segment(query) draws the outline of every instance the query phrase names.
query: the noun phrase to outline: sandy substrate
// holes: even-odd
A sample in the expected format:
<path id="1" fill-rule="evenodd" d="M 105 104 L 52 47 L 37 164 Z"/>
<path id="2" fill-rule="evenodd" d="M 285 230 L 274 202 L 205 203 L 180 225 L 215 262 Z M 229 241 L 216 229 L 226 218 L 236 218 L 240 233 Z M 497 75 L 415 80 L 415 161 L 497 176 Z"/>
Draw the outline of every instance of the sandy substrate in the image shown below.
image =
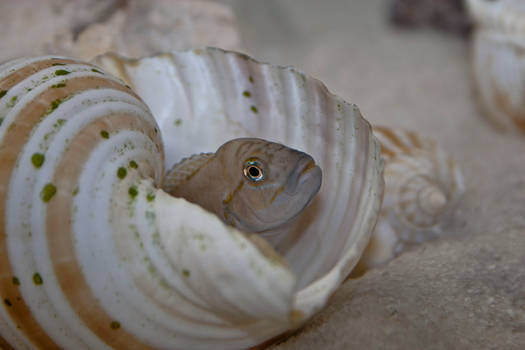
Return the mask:
<path id="1" fill-rule="evenodd" d="M 417 32 L 395 31 L 385 23 L 385 9 L 383 1 L 336 1 L 266 1 L 265 7 L 252 1 L 234 2 L 239 20 L 243 45 L 258 59 L 296 66 L 324 82 L 330 90 L 359 105 L 365 118 L 373 123 L 410 128 L 435 138 L 460 164 L 465 176 L 467 192 L 460 204 L 457 218 L 449 224 L 449 235 L 440 240 L 427 243 L 398 257 L 385 267 L 371 271 L 358 280 L 351 280 L 336 292 L 329 306 L 294 336 L 273 348 L 277 350 L 338 349 L 525 349 L 525 137 L 507 135 L 497 131 L 477 111 L 471 87 L 468 43 L 460 39 L 429 31 Z"/>

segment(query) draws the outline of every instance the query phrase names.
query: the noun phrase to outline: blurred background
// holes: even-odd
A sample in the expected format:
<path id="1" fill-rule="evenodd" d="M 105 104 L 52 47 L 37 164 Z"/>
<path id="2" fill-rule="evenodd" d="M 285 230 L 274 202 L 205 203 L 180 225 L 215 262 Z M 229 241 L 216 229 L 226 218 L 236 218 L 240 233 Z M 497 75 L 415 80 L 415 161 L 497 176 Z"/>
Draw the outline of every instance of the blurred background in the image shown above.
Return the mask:
<path id="1" fill-rule="evenodd" d="M 18 1 L 10 0 L 0 2 L 0 31 L 4 34 L 0 44 L 0 61 L 19 56 L 42 54 L 62 54 L 87 59 L 108 51 L 114 51 L 129 57 L 139 57 L 174 49 L 181 50 L 208 45 L 246 52 L 261 61 L 294 66 L 325 83 L 331 91 L 358 105 L 366 118 L 373 122 L 412 128 L 431 133 L 458 134 L 468 128 L 458 115 L 473 114 L 469 85 L 468 44 L 469 21 L 462 0 L 332 0 L 328 1 L 306 0 L 233 0 L 211 1 L 189 0 L 106 0 L 68 0 Z M 451 148 L 458 147 L 459 136 L 451 139 Z"/>
<path id="2" fill-rule="evenodd" d="M 439 12 L 445 3 L 462 5 L 462 1 L 394 0 L 375 0 L 359 1 L 337 0 L 325 1 L 307 0 L 303 1 L 291 0 L 249 1 L 230 1 L 238 22 L 243 48 L 259 60 L 285 65 L 293 65 L 324 82 L 331 91 L 358 105 L 369 121 L 420 129 L 431 132 L 457 122 L 455 114 L 464 112 L 451 107 L 454 101 L 470 99 L 468 85 L 469 72 L 467 64 L 468 45 L 466 30 L 454 25 L 439 27 L 429 12 Z M 459 15 L 463 6 L 453 11 L 442 10 L 442 17 Z M 405 14 L 395 12 L 404 4 L 408 9 Z M 446 131 L 455 132 L 456 128 Z"/>

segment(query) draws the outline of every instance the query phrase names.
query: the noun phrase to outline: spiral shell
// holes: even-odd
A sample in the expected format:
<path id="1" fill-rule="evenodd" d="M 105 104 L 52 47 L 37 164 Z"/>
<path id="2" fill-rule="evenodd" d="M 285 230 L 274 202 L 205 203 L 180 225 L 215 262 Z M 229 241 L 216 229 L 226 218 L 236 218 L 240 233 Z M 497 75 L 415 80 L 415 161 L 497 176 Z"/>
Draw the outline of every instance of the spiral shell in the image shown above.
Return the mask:
<path id="1" fill-rule="evenodd" d="M 475 88 L 481 105 L 485 113 L 496 125 L 505 130 L 515 133 L 525 134 L 525 101 L 523 97 L 525 93 L 525 37 L 524 33 L 525 23 L 525 3 L 520 0 L 503 0 L 497 1 L 475 0 L 467 0 L 469 10 L 471 15 L 477 23 L 477 28 L 472 40 L 472 62 Z"/>
<path id="2" fill-rule="evenodd" d="M 130 349 L 246 349 L 301 325 L 324 305 L 357 262 L 368 241 L 378 214 L 383 189 L 382 164 L 378 143 L 357 108 L 330 94 L 321 83 L 292 69 L 261 64 L 241 55 L 214 49 L 204 49 L 130 61 L 109 54 L 96 61 L 131 85 L 131 89 L 96 66 L 65 58 L 45 57 L 12 61 L 0 66 L 0 223 L 1 295 L 4 305 L 0 309 L 0 345 L 5 348 Z M 325 182 L 317 199 L 274 247 L 258 236 L 248 236 L 222 223 L 217 217 L 182 199 L 172 197 L 161 190 L 165 167 L 190 154 L 216 149 L 223 141 L 240 136 L 257 136 L 284 143 L 313 155 L 323 169 Z"/>
<path id="3" fill-rule="evenodd" d="M 385 161 L 385 190 L 381 213 L 369 245 L 363 256 L 362 260 L 354 273 L 357 275 L 373 267 L 386 263 L 409 247 L 443 235 L 443 228 L 454 212 L 465 188 L 462 173 L 452 158 L 447 155 L 433 140 L 423 137 L 412 131 L 408 130 L 374 126 L 372 130 L 381 143 L 381 151 Z"/>

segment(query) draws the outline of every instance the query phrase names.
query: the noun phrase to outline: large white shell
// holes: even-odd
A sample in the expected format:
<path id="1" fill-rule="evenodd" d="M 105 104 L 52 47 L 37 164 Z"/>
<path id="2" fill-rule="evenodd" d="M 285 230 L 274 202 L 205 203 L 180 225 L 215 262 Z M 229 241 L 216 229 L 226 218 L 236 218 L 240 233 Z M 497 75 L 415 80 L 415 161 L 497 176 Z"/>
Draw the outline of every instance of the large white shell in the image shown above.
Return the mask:
<path id="1" fill-rule="evenodd" d="M 373 131 L 380 142 L 382 154 L 385 162 L 385 191 L 380 216 L 370 242 L 357 268 L 352 274 L 357 275 L 371 268 L 388 262 L 407 248 L 442 235 L 456 208 L 465 188 L 462 174 L 456 163 L 434 140 L 421 136 L 411 130 L 374 126 Z"/>
<path id="2" fill-rule="evenodd" d="M 378 214 L 383 189 L 382 164 L 378 143 L 357 108 L 330 94 L 321 83 L 292 69 L 261 64 L 241 55 L 210 48 L 131 61 L 108 55 L 96 61 L 128 82 L 147 105 L 143 104 L 131 90 L 93 66 L 66 59 L 41 58 L 12 61 L 0 67 L 0 118 L 0 207 L 1 295 L 5 305 L 0 310 L 0 342 L 17 348 L 118 349 L 159 348 L 182 349 L 241 349 L 257 345 L 301 324 L 321 308 L 357 262 L 368 241 Z M 226 140 L 241 136 L 257 136 L 284 143 L 310 153 L 322 167 L 324 181 L 320 193 L 302 218 L 275 247 L 281 255 L 258 237 L 249 237 L 223 224 L 217 217 L 184 200 L 171 197 L 160 190 L 164 169 L 188 154 L 214 150 Z"/>
<path id="3" fill-rule="evenodd" d="M 477 25 L 472 44 L 472 61 L 475 87 L 482 107 L 486 115 L 497 125 L 505 130 L 517 133 L 525 133 L 525 70 L 525 2 L 521 0 L 501 0 L 497 1 L 477 0 L 468 0 L 469 10 Z"/>

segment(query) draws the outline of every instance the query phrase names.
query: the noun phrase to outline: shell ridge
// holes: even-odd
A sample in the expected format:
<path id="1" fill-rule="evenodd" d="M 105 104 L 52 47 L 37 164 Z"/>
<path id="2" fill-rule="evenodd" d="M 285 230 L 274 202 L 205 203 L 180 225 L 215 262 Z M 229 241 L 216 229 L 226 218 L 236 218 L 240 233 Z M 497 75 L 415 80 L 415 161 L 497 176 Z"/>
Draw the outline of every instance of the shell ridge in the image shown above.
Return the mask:
<path id="1" fill-rule="evenodd" d="M 335 186 L 337 189 L 334 203 L 338 203 L 342 201 L 346 203 L 343 207 L 347 208 L 343 221 L 335 229 L 338 231 L 345 228 L 341 226 L 352 227 L 347 236 L 341 235 L 335 238 L 339 240 L 325 245 L 325 249 L 331 250 L 331 254 L 327 252 L 330 258 L 325 260 L 323 265 L 316 271 L 312 278 L 319 278 L 319 275 L 331 270 L 335 263 L 344 251 L 348 241 L 348 237 L 352 237 L 352 231 L 359 214 L 359 203 L 362 197 L 362 182 L 357 180 L 365 178 L 367 170 L 368 162 L 367 158 L 370 153 L 370 149 L 367 140 L 367 136 L 363 133 L 356 135 L 353 130 L 363 127 L 356 125 L 362 123 L 360 113 L 356 111 L 356 118 L 346 118 L 344 121 L 344 130 L 351 134 L 345 137 L 352 139 L 342 149 L 342 153 L 332 157 L 336 162 L 345 163 L 352 172 L 347 179 L 343 176 L 339 177 L 339 181 Z M 357 154 L 351 150 L 360 149 L 362 153 Z M 328 249 L 331 245 L 338 248 L 334 249 Z M 354 223 L 349 226 L 349 223 Z"/>

